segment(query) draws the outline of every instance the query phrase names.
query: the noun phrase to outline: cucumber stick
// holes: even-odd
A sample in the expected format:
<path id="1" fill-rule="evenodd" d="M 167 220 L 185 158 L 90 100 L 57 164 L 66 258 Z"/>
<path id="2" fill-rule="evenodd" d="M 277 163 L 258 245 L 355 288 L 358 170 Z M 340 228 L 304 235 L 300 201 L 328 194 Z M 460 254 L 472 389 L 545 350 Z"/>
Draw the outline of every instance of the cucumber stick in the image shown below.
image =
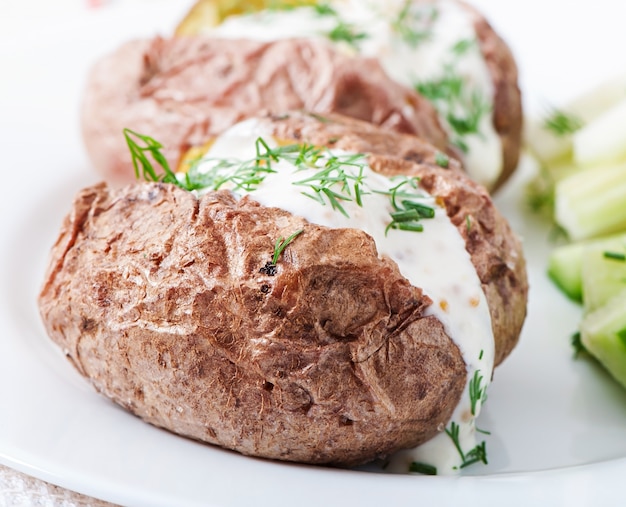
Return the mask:
<path id="1" fill-rule="evenodd" d="M 548 262 L 548 275 L 565 294 L 572 299 L 579 302 L 585 301 L 585 307 L 589 309 L 595 308 L 622 288 L 615 280 L 622 280 L 626 274 L 626 264 L 610 257 L 606 257 L 604 253 L 615 254 L 626 253 L 626 234 L 622 233 L 600 239 L 577 242 L 555 248 L 550 255 Z"/>
<path id="2" fill-rule="evenodd" d="M 552 251 L 548 261 L 548 275 L 565 294 L 575 301 L 582 302 L 582 268 L 584 251 L 587 245 L 583 243 L 572 243 L 557 248 Z"/>
<path id="3" fill-rule="evenodd" d="M 626 289 L 626 249 L 623 245 L 615 244 L 606 249 L 588 249 L 585 253 L 582 265 L 582 290 L 585 312 L 592 312 L 606 304 L 612 298 Z"/>
<path id="4" fill-rule="evenodd" d="M 626 289 L 613 297 L 604 305 L 586 315 L 581 325 L 581 340 L 586 349 L 601 363 L 616 380 L 626 387 Z"/>
<path id="5" fill-rule="evenodd" d="M 613 165 L 599 166 L 572 174 L 558 182 L 555 187 L 554 206 L 555 220 L 567 233 L 570 238 L 575 241 L 618 232 L 626 229 L 626 162 Z"/>

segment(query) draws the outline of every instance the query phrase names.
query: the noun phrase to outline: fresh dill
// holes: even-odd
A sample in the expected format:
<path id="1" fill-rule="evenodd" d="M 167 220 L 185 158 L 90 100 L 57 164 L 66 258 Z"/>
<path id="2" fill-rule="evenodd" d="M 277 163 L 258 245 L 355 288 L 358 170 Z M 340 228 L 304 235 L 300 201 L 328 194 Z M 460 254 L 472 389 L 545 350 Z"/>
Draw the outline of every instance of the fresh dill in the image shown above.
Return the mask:
<path id="1" fill-rule="evenodd" d="M 545 118 L 543 124 L 544 129 L 548 130 L 558 136 L 563 136 L 572 134 L 581 129 L 584 125 L 583 120 L 570 113 L 566 113 L 565 111 L 553 108 Z"/>
<path id="2" fill-rule="evenodd" d="M 437 475 L 437 468 L 432 465 L 419 462 L 412 462 L 409 466 L 409 472 L 414 473 L 419 473 L 425 475 Z"/>
<path id="3" fill-rule="evenodd" d="M 402 40 L 407 43 L 410 47 L 415 48 L 425 41 L 432 39 L 432 24 L 438 16 L 438 11 L 435 7 L 425 8 L 420 8 L 416 11 L 413 0 L 405 0 L 401 10 L 396 18 L 391 24 L 393 31 L 397 33 Z"/>
<path id="4" fill-rule="evenodd" d="M 463 450 L 460 443 L 459 434 L 460 426 L 453 421 L 450 426 L 450 428 L 446 428 L 445 431 L 451 439 L 461 458 L 461 463 L 460 468 L 464 468 L 478 462 L 488 464 L 487 458 L 486 445 L 485 440 L 466 453 Z"/>
<path id="5" fill-rule="evenodd" d="M 624 262 L 625 260 L 626 262 L 626 254 L 620 252 L 608 251 L 604 251 L 603 253 L 603 257 L 607 259 Z"/>
<path id="6" fill-rule="evenodd" d="M 365 162 L 363 154 L 335 155 L 327 149 L 323 150 L 312 146 L 303 145 L 300 154 L 293 163 L 300 170 L 308 168 L 319 168 L 316 173 L 304 179 L 292 183 L 296 185 L 309 187 L 309 191 L 302 191 L 302 194 L 324 205 L 328 202 L 334 210 L 341 212 L 344 216 L 349 217 L 341 201 L 353 201 L 362 208 L 363 187 Z M 356 174 L 346 171 L 349 166 L 357 169 Z M 320 167 L 320 159 L 323 163 Z"/>
<path id="7" fill-rule="evenodd" d="M 439 166 L 443 168 L 448 168 L 449 166 L 449 157 L 445 154 L 441 152 L 438 151 L 435 156 L 435 163 Z"/>
<path id="8" fill-rule="evenodd" d="M 345 22 L 339 18 L 337 18 L 337 24 L 333 29 L 326 33 L 326 35 L 332 42 L 344 42 L 356 48 L 358 42 L 368 37 L 367 33 L 363 32 L 359 32 L 355 26 Z"/>
<path id="9" fill-rule="evenodd" d="M 466 39 L 462 39 L 458 41 L 453 45 L 451 50 L 454 54 L 458 56 L 466 54 L 472 48 L 476 47 L 477 42 L 476 38 L 470 38 Z"/>
<path id="10" fill-rule="evenodd" d="M 446 116 L 447 121 L 457 134 L 462 137 L 471 134 L 475 134 L 479 133 L 479 125 L 481 120 L 485 114 L 491 111 L 491 106 L 481 94 L 475 91 L 465 103 L 465 114 L 460 114 L 456 112 L 449 111 Z"/>
<path id="11" fill-rule="evenodd" d="M 274 247 L 274 251 L 272 259 L 272 264 L 276 265 L 280 256 L 288 245 L 293 242 L 294 239 L 304 231 L 302 229 L 296 231 L 287 238 L 279 237 L 275 243 Z"/>
<path id="12" fill-rule="evenodd" d="M 480 372 L 480 370 L 476 370 L 473 377 L 469 382 L 469 391 L 471 406 L 471 414 L 475 416 L 477 411 L 477 408 L 486 401 L 487 397 L 487 386 L 483 384 L 484 377 Z"/>
<path id="13" fill-rule="evenodd" d="M 313 7 L 317 15 L 322 16 L 337 16 L 338 14 L 334 8 L 327 3 L 316 3 Z"/>
<path id="14" fill-rule="evenodd" d="M 357 49 L 358 47 L 358 42 L 368 37 L 367 33 L 359 31 L 355 25 L 346 22 L 342 19 L 337 11 L 327 2 L 313 4 L 313 8 L 316 14 L 321 17 L 333 17 L 336 24 L 331 30 L 321 33 L 333 42 L 343 42 Z"/>
<path id="15" fill-rule="evenodd" d="M 478 88 L 470 86 L 458 72 L 459 61 L 471 51 L 478 47 L 474 39 L 460 39 L 450 49 L 450 59 L 443 64 L 443 72 L 438 76 L 432 79 L 416 82 L 414 86 L 415 90 L 432 104 L 447 124 L 451 132 L 451 142 L 466 154 L 469 150 L 465 137 L 472 135 L 480 135 L 481 122 L 484 117 L 491 112 L 493 107 L 490 101 Z"/>
<path id="16" fill-rule="evenodd" d="M 276 162 L 284 153 L 296 151 L 297 145 L 280 148 L 271 148 L 260 136 L 255 142 L 256 157 L 245 161 L 226 159 L 203 159 L 199 158 L 193 162 L 189 170 L 179 178 L 171 169 L 162 151 L 163 145 L 150 137 L 125 128 L 123 132 L 130 151 L 135 172 L 136 178 L 156 182 L 172 183 L 188 191 L 208 188 L 212 190 L 218 190 L 226 184 L 230 184 L 232 190 L 239 190 L 252 191 L 260 185 L 268 174 L 276 172 L 272 167 L 272 162 Z M 198 168 L 201 161 L 208 162 L 211 166 L 208 171 L 205 167 L 201 173 Z M 163 172 L 159 174 L 147 155 L 149 153 Z M 141 141 L 145 144 L 141 147 L 137 141 Z"/>
<path id="17" fill-rule="evenodd" d="M 395 229 L 407 231 L 419 232 L 423 231 L 422 219 L 432 219 L 435 215 L 435 209 L 431 206 L 423 203 L 424 195 L 419 192 L 419 178 L 401 176 L 392 179 L 400 181 L 396 185 L 385 192 L 376 192 L 389 196 L 393 211 L 390 212 L 391 221 L 387 226 L 385 231 L 386 235 L 390 229 Z"/>
<path id="18" fill-rule="evenodd" d="M 273 162 L 277 162 L 285 151 L 292 147 L 276 148 L 271 148 L 263 138 L 259 137 L 255 142 L 256 157 L 242 161 L 237 159 L 213 158 L 207 158 L 201 159 L 186 172 L 183 179 L 183 188 L 190 190 L 204 189 L 219 190 L 227 184 L 232 191 L 242 190 L 250 192 L 258 188 L 269 174 L 277 172 L 272 167 Z M 200 160 L 202 164 L 202 170 L 199 170 L 200 166 Z"/>
<path id="19" fill-rule="evenodd" d="M 135 177 L 138 179 L 142 178 L 147 181 L 171 183 L 178 184 L 178 180 L 175 174 L 170 168 L 168 163 L 161 151 L 163 145 L 149 136 L 140 134 L 126 127 L 123 131 L 131 156 L 135 172 Z M 163 169 L 164 174 L 158 174 L 152 163 L 146 154 L 149 153 L 157 164 Z M 139 146 L 138 141 L 144 142 L 144 146 Z"/>
<path id="20" fill-rule="evenodd" d="M 586 348 L 582 342 L 581 336 L 581 332 L 575 332 L 571 337 L 570 343 L 574 350 L 574 358 L 578 358 L 583 354 L 587 352 Z"/>
<path id="21" fill-rule="evenodd" d="M 349 218 L 343 203 L 352 202 L 363 208 L 363 196 L 368 194 L 364 184 L 367 162 L 365 154 L 334 154 L 328 148 L 305 144 L 292 144 L 272 148 L 261 136 L 255 140 L 256 157 L 246 160 L 219 158 L 198 158 L 193 160 L 188 171 L 178 175 L 171 170 L 161 150 L 163 146 L 153 138 L 125 129 L 124 133 L 132 156 L 137 178 L 174 184 L 188 191 L 201 190 L 219 190 L 223 188 L 233 191 L 253 192 L 261 185 L 269 174 L 277 172 L 273 164 L 283 159 L 295 167 L 296 171 L 315 170 L 313 174 L 291 184 L 307 188 L 300 193 L 324 205 L 328 204 L 336 211 Z M 419 178 L 402 176 L 391 179 L 400 181 L 387 191 L 373 191 L 389 197 L 393 209 L 390 213 L 391 220 L 386 229 L 385 234 L 391 229 L 419 232 L 423 230 L 422 219 L 435 218 L 435 209 L 423 201 L 428 197 L 419 191 Z M 159 174 L 145 153 L 150 154 L 163 171 Z M 145 144 L 141 147 L 136 140 L 141 140 Z M 283 243 L 277 243 L 276 248 L 280 247 Z"/>

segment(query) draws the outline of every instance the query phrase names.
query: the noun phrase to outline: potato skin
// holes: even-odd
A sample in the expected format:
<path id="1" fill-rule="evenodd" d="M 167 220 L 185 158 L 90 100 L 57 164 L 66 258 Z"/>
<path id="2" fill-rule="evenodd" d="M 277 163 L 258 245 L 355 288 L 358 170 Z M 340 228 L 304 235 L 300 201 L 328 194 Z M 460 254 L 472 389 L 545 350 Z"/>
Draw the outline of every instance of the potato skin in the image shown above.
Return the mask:
<path id="1" fill-rule="evenodd" d="M 103 183 L 80 191 L 54 245 L 38 305 L 48 333 L 96 389 L 148 422 L 173 432 L 254 456 L 319 464 L 356 465 L 423 443 L 445 427 L 466 385 L 466 369 L 462 356 L 437 319 L 423 314 L 432 301 L 417 287 L 411 286 L 391 260 L 379 258 L 372 238 L 360 230 L 323 228 L 276 208 L 265 208 L 248 197 L 237 201 L 226 191 L 208 193 L 200 199 L 176 186 L 155 183 L 137 183 L 114 191 Z M 272 134 L 287 139 L 333 145 L 344 149 L 371 146 L 370 165 L 382 173 L 420 175 L 423 186 L 442 198 L 450 215 L 464 237 L 478 271 L 492 311 L 497 356 L 501 361 L 517 341 L 500 317 L 506 306 L 512 328 L 519 335 L 527 288 L 520 246 L 484 190 L 457 170 L 444 170 L 431 163 L 436 150 L 410 136 L 391 135 L 369 124 L 339 117 L 320 119 L 307 114 L 293 113 L 261 120 Z M 301 229 L 302 233 L 284 250 L 273 276 L 264 268 L 272 256 L 274 241 Z M 465 211 L 471 212 L 471 228 L 467 228 Z"/>
<path id="2" fill-rule="evenodd" d="M 122 130 L 126 128 L 149 135 L 165 145 L 164 154 L 171 166 L 175 168 L 182 153 L 192 146 L 197 146 L 241 120 L 263 114 L 301 109 L 321 114 L 338 113 L 376 124 L 393 131 L 418 135 L 444 151 L 447 146 L 447 136 L 432 105 L 414 91 L 391 80 L 376 59 L 346 56 L 324 41 L 299 39 L 268 42 L 222 40 L 205 36 L 195 36 L 129 41 L 96 63 L 89 75 L 83 96 L 81 111 L 81 124 L 84 143 L 94 167 L 110 182 L 117 184 L 132 182 L 135 178 Z"/>
<path id="3" fill-rule="evenodd" d="M 369 461 L 401 448 L 414 446 L 432 437 L 449 418 L 465 385 L 465 367 L 460 353 L 435 318 L 421 315 L 430 300 L 405 280 L 391 261 L 379 259 L 372 238 L 356 230 L 331 230 L 310 224 L 281 210 L 262 208 L 249 198 L 237 203 L 228 193 L 212 193 L 201 199 L 171 185 L 142 183 L 112 191 L 102 184 L 84 190 L 77 198 L 73 212 L 64 225 L 40 299 L 41 312 L 50 336 L 65 350 L 76 367 L 101 392 L 152 424 L 194 438 L 252 455 L 294 461 L 351 465 Z M 274 277 L 259 272 L 271 257 L 274 241 L 299 229 L 305 230 L 284 252 Z"/>

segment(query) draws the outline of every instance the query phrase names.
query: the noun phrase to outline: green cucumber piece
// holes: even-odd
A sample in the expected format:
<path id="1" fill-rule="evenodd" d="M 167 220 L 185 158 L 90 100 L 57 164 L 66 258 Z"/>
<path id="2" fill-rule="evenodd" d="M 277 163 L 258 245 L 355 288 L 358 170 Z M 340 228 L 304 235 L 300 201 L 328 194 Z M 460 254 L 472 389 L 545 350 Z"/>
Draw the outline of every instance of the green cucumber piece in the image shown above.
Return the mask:
<path id="1" fill-rule="evenodd" d="M 582 287 L 584 307 L 586 312 L 591 312 L 604 305 L 614 296 L 626 289 L 626 245 L 615 241 L 615 244 L 609 244 L 602 248 L 587 248 L 584 254 L 584 260 L 582 270 Z"/>
<path id="2" fill-rule="evenodd" d="M 581 325 L 581 340 L 587 351 L 597 359 L 616 380 L 626 387 L 626 290 L 611 298 L 605 305 L 585 315 Z"/>
<path id="3" fill-rule="evenodd" d="M 583 243 L 574 243 L 555 248 L 550 254 L 548 262 L 548 275 L 563 292 L 569 297 L 575 301 L 582 302 L 582 272 L 583 254 L 587 245 Z"/>
<path id="4" fill-rule="evenodd" d="M 556 184 L 555 191 L 555 220 L 567 233 L 570 238 L 575 241 L 615 233 L 626 229 L 626 163 L 616 165 L 598 166 L 588 170 L 581 171 L 563 179 Z"/>
<path id="5" fill-rule="evenodd" d="M 583 266 L 588 262 L 588 258 L 595 258 L 595 251 L 601 256 L 606 252 L 623 252 L 626 248 L 626 232 L 615 235 L 597 239 L 572 243 L 555 248 L 551 253 L 548 260 L 548 274 L 558 287 L 569 297 L 575 301 L 580 302 L 588 299 L 583 296 L 586 288 L 583 282 Z M 597 300 L 597 292 L 600 292 L 601 301 L 605 301 L 619 289 L 604 290 L 603 286 L 598 289 L 591 289 L 594 293 L 591 301 L 594 308 L 601 305 L 593 302 Z M 611 262 L 602 267 L 603 273 L 614 268 L 620 270 L 614 277 L 621 277 L 621 267 L 615 262 Z M 588 287 L 594 284 L 594 278 L 593 267 L 585 268 Z M 610 278 L 611 274 L 607 272 L 606 277 Z M 602 277 L 598 276 L 599 279 L 604 279 L 604 273 Z M 602 296 L 605 292 L 610 295 Z"/>

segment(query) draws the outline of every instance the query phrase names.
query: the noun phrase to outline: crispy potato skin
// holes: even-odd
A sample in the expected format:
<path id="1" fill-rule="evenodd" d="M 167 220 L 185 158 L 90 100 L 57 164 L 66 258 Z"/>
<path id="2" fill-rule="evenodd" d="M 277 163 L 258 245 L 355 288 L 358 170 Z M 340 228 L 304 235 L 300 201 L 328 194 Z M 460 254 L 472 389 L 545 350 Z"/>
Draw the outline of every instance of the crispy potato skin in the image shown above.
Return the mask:
<path id="1" fill-rule="evenodd" d="M 338 113 L 376 124 L 393 131 L 418 135 L 442 150 L 446 150 L 447 138 L 433 106 L 414 91 L 398 84 L 386 75 L 379 62 L 374 59 L 348 56 L 334 49 L 328 42 L 316 40 L 287 40 L 268 42 L 222 40 L 204 36 L 130 41 L 100 60 L 90 72 L 82 100 L 81 121 L 84 143 L 93 165 L 108 181 L 118 184 L 134 181 L 134 175 L 122 130 L 126 128 L 149 135 L 165 145 L 164 154 L 173 168 L 181 156 L 189 147 L 201 145 L 209 138 L 220 134 L 238 121 L 261 114 L 300 109 L 321 114 Z"/>
<path id="2" fill-rule="evenodd" d="M 212 193 L 199 200 L 175 186 L 143 183 L 112 191 L 101 184 L 81 192 L 53 253 L 53 263 L 39 301 L 48 332 L 98 390 L 147 421 L 180 434 L 252 455 L 285 460 L 350 465 L 382 457 L 397 449 L 414 446 L 432 437 L 451 415 L 465 384 L 465 367 L 459 352 L 436 319 L 421 315 L 430 301 L 418 289 L 409 285 L 392 262 L 379 259 L 372 239 L 357 230 L 331 230 L 310 224 L 277 209 L 267 209 L 246 198 L 238 204 L 228 193 Z M 305 230 L 281 257 L 275 277 L 259 272 L 271 257 L 274 241 L 299 229 Z"/>
<path id="3" fill-rule="evenodd" d="M 102 183 L 79 192 L 54 247 L 39 299 L 40 312 L 49 335 L 97 390 L 148 422 L 173 432 L 255 456 L 319 464 L 356 465 L 426 442 L 446 425 L 465 387 L 466 371 L 462 356 L 437 319 L 423 314 L 432 301 L 417 287 L 411 286 L 391 260 L 379 258 L 372 238 L 359 230 L 323 228 L 276 208 L 265 208 L 248 197 L 237 201 L 226 191 L 208 193 L 200 199 L 176 186 L 155 183 L 138 183 L 114 190 Z M 484 190 L 455 169 L 445 170 L 430 163 L 436 150 L 410 136 L 391 135 L 369 124 L 335 116 L 322 121 L 307 114 L 295 113 L 261 120 L 271 133 L 283 138 L 350 149 L 370 147 L 370 166 L 383 173 L 420 175 L 423 187 L 440 197 L 464 238 L 483 285 L 492 313 L 498 363 L 505 357 L 517 340 L 525 312 L 526 278 L 520 246 Z M 274 241 L 302 228 L 303 232 L 283 252 L 273 276 L 263 269 L 272 256 Z"/>

